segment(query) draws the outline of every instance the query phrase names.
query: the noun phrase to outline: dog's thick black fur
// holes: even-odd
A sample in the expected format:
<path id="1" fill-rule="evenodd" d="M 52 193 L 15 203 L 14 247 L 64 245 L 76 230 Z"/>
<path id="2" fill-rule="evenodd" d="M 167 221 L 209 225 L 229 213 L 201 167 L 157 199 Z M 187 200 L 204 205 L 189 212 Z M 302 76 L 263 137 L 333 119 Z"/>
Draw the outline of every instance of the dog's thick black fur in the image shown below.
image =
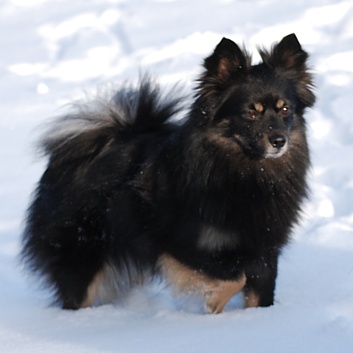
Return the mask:
<path id="1" fill-rule="evenodd" d="M 91 304 L 97 299 L 112 298 L 107 292 L 114 290 L 121 293 L 147 276 L 159 275 L 161 256 L 169 256 L 178 263 L 209 280 L 236 281 L 246 275 L 245 292 L 256 298 L 255 305 L 266 306 L 273 304 L 278 257 L 298 219 L 301 204 L 307 193 L 306 177 L 309 164 L 309 156 L 303 115 L 305 108 L 312 106 L 315 99 L 312 89 L 312 78 L 306 66 L 308 55 L 301 47 L 295 35 L 291 34 L 268 50 L 260 50 L 262 62 L 252 66 L 250 56 L 233 42 L 224 38 L 204 62 L 205 71 L 199 79 L 194 102 L 187 116 L 181 121 L 173 122 L 180 105 L 179 98 L 163 98 L 158 85 L 145 78 L 138 88 L 124 87 L 111 97 L 102 97 L 93 104 L 79 106 L 76 111 L 59 119 L 42 141 L 43 152 L 49 157 L 48 166 L 40 181 L 28 212 L 23 241 L 22 257 L 28 268 L 42 276 L 54 291 L 56 300 L 65 308 L 74 309 Z"/>

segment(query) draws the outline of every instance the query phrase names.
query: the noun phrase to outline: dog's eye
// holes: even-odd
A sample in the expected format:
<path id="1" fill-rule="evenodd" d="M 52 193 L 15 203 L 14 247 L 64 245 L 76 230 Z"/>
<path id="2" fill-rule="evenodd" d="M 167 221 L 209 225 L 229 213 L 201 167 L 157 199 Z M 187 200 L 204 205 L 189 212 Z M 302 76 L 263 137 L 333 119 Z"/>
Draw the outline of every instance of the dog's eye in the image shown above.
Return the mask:
<path id="1" fill-rule="evenodd" d="M 287 116 L 289 113 L 289 107 L 287 106 L 285 106 L 281 108 L 281 111 L 282 115 Z"/>
<path id="2" fill-rule="evenodd" d="M 253 110 L 246 110 L 248 111 L 243 111 L 242 113 L 242 117 L 252 120 L 256 119 L 257 115 L 257 112 Z"/>

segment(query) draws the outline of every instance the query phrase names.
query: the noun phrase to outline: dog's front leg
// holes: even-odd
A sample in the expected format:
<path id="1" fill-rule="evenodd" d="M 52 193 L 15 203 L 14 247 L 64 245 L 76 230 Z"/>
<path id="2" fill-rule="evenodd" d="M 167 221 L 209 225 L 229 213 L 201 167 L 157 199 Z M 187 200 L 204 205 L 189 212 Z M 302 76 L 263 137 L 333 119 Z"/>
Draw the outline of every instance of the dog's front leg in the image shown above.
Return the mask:
<path id="1" fill-rule="evenodd" d="M 205 300 L 205 307 L 208 312 L 214 314 L 221 313 L 226 305 L 232 297 L 243 289 L 245 285 L 246 281 L 246 277 L 244 272 L 239 279 L 235 280 L 209 280 L 204 287 L 205 293 L 203 293 Z"/>
<path id="2" fill-rule="evenodd" d="M 173 257 L 164 253 L 159 259 L 159 267 L 162 275 L 172 287 L 175 291 L 182 293 L 199 293 L 205 302 L 205 309 L 210 313 L 214 314 L 221 313 L 230 299 L 244 288 L 246 281 L 246 277 L 244 273 L 236 280 L 226 280 L 214 279 L 199 271 L 192 269 L 181 263 Z"/>
<path id="3" fill-rule="evenodd" d="M 267 258 L 262 258 L 246 272 L 247 280 L 245 288 L 244 286 L 245 303 L 245 307 L 256 307 L 260 306 L 264 307 L 268 306 L 273 305 L 274 301 L 274 297 L 277 274 L 278 255 Z"/>

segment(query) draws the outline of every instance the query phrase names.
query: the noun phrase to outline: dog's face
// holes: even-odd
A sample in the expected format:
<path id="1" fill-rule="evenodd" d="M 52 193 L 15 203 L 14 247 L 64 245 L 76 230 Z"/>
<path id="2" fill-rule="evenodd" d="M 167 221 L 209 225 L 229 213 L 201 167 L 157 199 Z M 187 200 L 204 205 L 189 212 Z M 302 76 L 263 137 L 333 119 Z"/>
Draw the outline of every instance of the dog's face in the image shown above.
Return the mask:
<path id="1" fill-rule="evenodd" d="M 296 108 L 297 104 L 293 92 L 293 87 L 286 81 L 274 76 L 270 71 L 264 74 L 258 70 L 250 70 L 245 80 L 232 88 L 227 97 L 216 110 L 213 122 L 215 129 L 226 138 L 233 140 L 243 149 L 245 153 L 254 158 L 274 158 L 281 157 L 288 149 L 291 142 L 291 135 L 293 124 L 296 118 Z"/>
<path id="2" fill-rule="evenodd" d="M 314 103 L 314 96 L 311 90 L 312 83 L 310 75 L 307 71 L 305 63 L 307 55 L 301 48 L 294 34 L 284 38 L 280 43 L 273 47 L 271 52 L 260 51 L 263 62 L 252 67 L 250 63 L 250 57 L 235 44 L 224 38 L 210 57 L 205 60 L 205 66 L 207 70 L 201 79 L 200 90 L 201 101 L 210 108 L 208 125 L 212 132 L 212 137 L 227 146 L 240 147 L 247 156 L 252 159 L 271 158 L 278 158 L 282 156 L 290 149 L 292 145 L 303 137 L 304 129 L 303 110 Z"/>

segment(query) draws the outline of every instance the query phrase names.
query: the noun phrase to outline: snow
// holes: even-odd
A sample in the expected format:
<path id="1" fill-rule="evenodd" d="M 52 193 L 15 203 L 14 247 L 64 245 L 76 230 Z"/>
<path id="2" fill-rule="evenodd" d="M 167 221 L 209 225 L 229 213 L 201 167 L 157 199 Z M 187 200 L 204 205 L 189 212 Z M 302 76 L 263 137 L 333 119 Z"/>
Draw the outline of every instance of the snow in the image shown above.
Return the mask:
<path id="1" fill-rule="evenodd" d="M 292 2 L 277 0 L 75 0 L 2 0 L 0 4 L 0 108 L 0 352 L 50 353 L 55 352 L 77 353 L 118 352 L 128 353 L 147 352 L 225 352 L 274 353 L 353 352 L 353 130 L 351 105 L 353 96 L 353 1 L 331 0 L 299 0 Z M 301 226 L 297 228 L 292 241 L 281 258 L 275 305 L 269 308 L 241 309 L 239 296 L 230 302 L 224 313 L 214 316 L 206 315 L 196 298 L 175 298 L 162 283 L 154 283 L 134 290 L 130 297 L 115 306 L 109 305 L 75 311 L 65 311 L 49 306 L 49 292 L 38 289 L 37 284 L 22 271 L 17 259 L 24 213 L 31 193 L 44 168 L 44 162 L 36 159 L 34 146 L 40 125 L 59 113 L 62 105 L 108 81 L 136 80 L 140 71 L 148 70 L 168 86 L 180 80 L 188 93 L 192 89 L 194 77 L 199 73 L 202 58 L 210 53 L 224 35 L 253 50 L 259 45 L 267 46 L 294 31 L 306 50 L 311 53 L 311 65 L 316 77 L 318 104 L 307 115 L 313 164 L 310 177 L 311 197 L 305 206 L 305 215 Z"/>

